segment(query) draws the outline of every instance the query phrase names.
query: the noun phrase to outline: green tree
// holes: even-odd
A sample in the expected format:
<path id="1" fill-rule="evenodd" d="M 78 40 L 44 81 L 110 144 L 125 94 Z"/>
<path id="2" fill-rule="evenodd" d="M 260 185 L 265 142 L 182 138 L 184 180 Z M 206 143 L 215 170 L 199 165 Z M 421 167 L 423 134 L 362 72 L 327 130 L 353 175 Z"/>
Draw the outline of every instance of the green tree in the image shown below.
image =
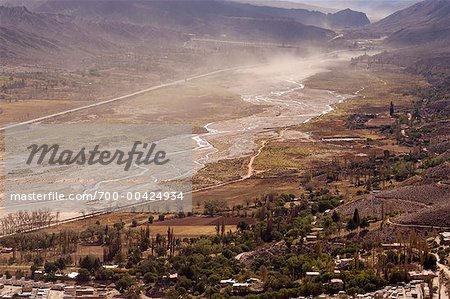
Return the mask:
<path id="1" fill-rule="evenodd" d="M 93 273 L 99 269 L 101 268 L 101 263 L 99 259 L 99 258 L 96 257 L 91 255 L 88 255 L 83 258 L 80 259 L 79 264 L 80 268 L 83 268 L 88 270 L 92 273 Z"/>
<path id="2" fill-rule="evenodd" d="M 353 221 L 357 228 L 358 227 L 359 227 L 361 223 L 360 215 L 359 214 L 359 210 L 356 208 L 355 208 L 352 220 L 353 220 Z"/>
<path id="3" fill-rule="evenodd" d="M 213 200 L 209 200 L 205 201 L 204 207 L 205 211 L 204 213 L 212 217 L 226 209 L 226 205 L 225 202 L 219 200 L 211 199 Z"/>
<path id="4" fill-rule="evenodd" d="M 341 221 L 340 220 L 341 218 L 339 213 L 335 210 L 334 209 L 332 216 L 332 218 L 333 222 L 337 223 Z"/>
<path id="5" fill-rule="evenodd" d="M 46 274 L 47 273 L 56 272 L 58 269 L 57 265 L 53 262 L 46 262 L 44 266 L 44 270 Z"/>
<path id="6" fill-rule="evenodd" d="M 132 277 L 129 275 L 127 274 L 123 276 L 116 282 L 116 288 L 119 292 L 123 293 L 129 289 L 130 287 L 134 285 L 134 281 Z"/>
<path id="7" fill-rule="evenodd" d="M 423 267 L 426 269 L 431 270 L 435 270 L 437 265 L 437 259 L 435 255 L 434 254 L 428 253 L 425 257 L 423 264 Z"/>
<path id="8" fill-rule="evenodd" d="M 137 227 L 138 225 L 138 221 L 136 219 L 132 219 L 131 227 Z"/>
<path id="9" fill-rule="evenodd" d="M 237 228 L 241 231 L 248 230 L 249 228 L 249 224 L 245 221 L 241 221 L 237 224 Z"/>
<path id="10" fill-rule="evenodd" d="M 81 268 L 78 273 L 77 278 L 76 276 L 76 281 L 79 283 L 84 283 L 90 281 L 90 273 L 88 269 Z"/>
<path id="11" fill-rule="evenodd" d="M 360 225 L 361 228 L 365 228 L 370 226 L 370 223 L 368 218 L 366 217 L 364 217 L 361 222 Z"/>
<path id="12" fill-rule="evenodd" d="M 348 222 L 346 227 L 348 231 L 352 231 L 358 228 L 358 227 L 353 219 L 350 219 Z"/>

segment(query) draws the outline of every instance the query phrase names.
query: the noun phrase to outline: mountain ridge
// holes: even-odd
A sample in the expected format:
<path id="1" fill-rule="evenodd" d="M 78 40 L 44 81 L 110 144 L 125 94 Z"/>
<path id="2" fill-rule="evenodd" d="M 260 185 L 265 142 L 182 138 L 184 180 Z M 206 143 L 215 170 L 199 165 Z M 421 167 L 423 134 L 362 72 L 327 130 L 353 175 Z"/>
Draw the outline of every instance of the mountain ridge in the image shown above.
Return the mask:
<path id="1" fill-rule="evenodd" d="M 450 1 L 446 0 L 426 0 L 415 4 L 405 9 L 398 11 L 391 15 L 371 25 L 371 29 L 388 35 L 387 42 L 393 44 L 416 44 L 443 41 L 450 41 Z"/>
<path id="2" fill-rule="evenodd" d="M 26 46 L 13 36 L 15 31 L 29 41 L 28 45 L 31 52 L 41 51 L 41 57 L 55 58 L 61 55 L 76 58 L 121 51 L 132 51 L 138 47 L 148 50 L 163 45 L 171 45 L 180 48 L 188 39 L 188 35 L 211 38 L 223 38 L 255 42 L 298 43 L 325 43 L 336 34 L 333 31 L 300 23 L 291 18 L 274 15 L 270 17 L 258 10 L 252 12 L 252 7 L 248 6 L 245 11 L 226 2 L 210 1 L 208 6 L 202 5 L 203 10 L 199 11 L 195 4 L 204 3 L 198 0 L 189 0 L 192 5 L 187 7 L 187 1 L 154 1 L 150 2 L 134 0 L 130 1 L 47 1 L 41 9 L 31 11 L 24 6 L 16 7 L 0 6 L 0 25 L 3 29 L 3 36 L 2 57 L 26 57 Z M 37 44 L 36 48 L 31 45 L 34 39 Z M 108 5 L 113 2 L 113 6 Z"/>
<path id="3" fill-rule="evenodd" d="M 336 18 L 333 13 L 329 14 L 317 11 L 312 11 L 304 9 L 289 9 L 277 7 L 251 4 L 232 1 L 206 0 L 194 0 L 182 1 L 178 0 L 166 1 L 157 0 L 151 1 L 116 1 L 112 2 L 107 0 L 101 1 L 80 1 L 49 0 L 36 8 L 36 11 L 41 12 L 62 13 L 87 17 L 98 17 L 102 18 L 106 15 L 131 16 L 127 21 L 144 22 L 151 18 L 156 20 L 159 16 L 164 15 L 170 16 L 172 21 L 185 21 L 187 16 L 201 19 L 219 15 L 223 16 L 264 18 L 271 17 L 290 18 L 298 22 L 308 25 L 323 27 L 330 29 L 334 26 L 333 19 Z M 362 23 L 366 24 L 370 23 L 367 17 L 364 13 L 351 11 L 354 15 L 352 19 L 362 18 L 354 24 L 350 21 L 341 20 L 340 23 L 345 27 L 353 27 L 358 26 Z"/>

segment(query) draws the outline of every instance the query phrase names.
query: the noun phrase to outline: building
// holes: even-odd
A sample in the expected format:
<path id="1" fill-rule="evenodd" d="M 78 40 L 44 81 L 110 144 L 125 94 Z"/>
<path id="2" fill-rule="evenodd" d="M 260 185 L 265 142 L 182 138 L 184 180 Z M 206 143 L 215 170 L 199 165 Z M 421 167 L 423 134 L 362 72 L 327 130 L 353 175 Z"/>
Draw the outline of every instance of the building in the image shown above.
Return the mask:
<path id="1" fill-rule="evenodd" d="M 246 282 L 250 284 L 258 284 L 263 282 L 261 280 L 257 278 L 252 277 L 248 279 L 247 280 Z"/>
<path id="2" fill-rule="evenodd" d="M 305 241 L 312 242 L 318 241 L 316 240 L 318 239 L 317 235 L 307 235 L 305 239 Z"/>
<path id="3" fill-rule="evenodd" d="M 44 273 L 45 272 L 41 270 L 37 270 L 33 272 L 33 277 L 35 280 L 39 280 L 43 277 Z"/>
<path id="4" fill-rule="evenodd" d="M 450 232 L 443 232 L 439 234 L 440 238 L 440 245 L 450 246 Z"/>
<path id="5" fill-rule="evenodd" d="M 354 261 L 354 259 L 352 258 L 337 258 L 339 259 L 335 260 L 335 264 L 337 269 L 347 269 Z"/>
<path id="6" fill-rule="evenodd" d="M 102 292 L 97 292 L 99 291 L 94 288 L 90 287 L 76 286 L 69 286 L 64 288 L 64 293 L 63 298 L 66 299 L 101 299 L 106 298 L 106 294 Z"/>
<path id="7" fill-rule="evenodd" d="M 232 291 L 235 293 L 244 294 L 242 293 L 246 293 L 250 290 L 249 289 L 250 284 L 245 282 L 246 283 L 242 283 L 236 282 L 237 283 L 233 283 L 232 287 Z"/>
<path id="8" fill-rule="evenodd" d="M 120 266 L 116 264 L 112 265 L 103 265 L 102 267 L 105 269 L 116 269 Z"/>
<path id="9" fill-rule="evenodd" d="M 384 250 L 391 250 L 402 249 L 404 246 L 402 244 L 398 243 L 383 243 L 385 244 L 381 244 Z"/>
<path id="10" fill-rule="evenodd" d="M 170 274 L 167 276 L 168 275 L 163 275 L 162 278 L 166 280 L 170 280 L 173 281 L 178 279 L 178 273 L 172 273 L 174 274 Z"/>
<path id="11" fill-rule="evenodd" d="M 343 290 L 344 286 L 344 281 L 341 279 L 340 279 L 335 278 L 330 280 L 330 284 L 336 289 L 339 290 Z"/>
<path id="12" fill-rule="evenodd" d="M 332 284 L 343 285 L 344 283 L 342 279 L 331 279 L 330 282 Z"/>
<path id="13" fill-rule="evenodd" d="M 433 271 L 429 270 L 424 270 L 420 272 L 412 271 L 408 272 L 408 276 L 409 276 L 411 280 L 427 280 L 432 279 L 437 276 L 436 275 Z"/>
<path id="14" fill-rule="evenodd" d="M 76 277 L 77 277 L 79 273 L 77 272 L 71 272 L 67 274 L 67 277 L 70 279 L 76 279 Z"/>
<path id="15" fill-rule="evenodd" d="M 37 299 L 46 299 L 48 298 L 50 289 L 46 288 L 41 288 L 43 289 L 38 289 L 36 293 L 35 294 L 34 298 Z"/>
<path id="16" fill-rule="evenodd" d="M 395 125 L 395 119 L 393 118 L 380 116 L 376 116 L 378 117 L 370 119 L 364 125 L 368 128 L 374 128 L 372 129 L 387 127 Z"/>
<path id="17" fill-rule="evenodd" d="M 311 272 L 306 272 L 306 277 L 309 278 L 314 278 L 320 276 L 320 273 L 316 271 L 309 271 Z"/>
<path id="18" fill-rule="evenodd" d="M 417 280 L 403 285 L 387 286 L 382 289 L 375 292 L 368 293 L 364 294 L 358 294 L 355 298 L 368 299 L 380 298 L 393 299 L 430 299 L 432 294 L 427 284 L 422 281 L 417 281 Z"/>
<path id="19" fill-rule="evenodd" d="M 222 280 L 221 279 L 220 284 L 225 284 L 234 285 L 232 284 L 237 283 L 237 281 L 233 279 L 229 278 L 231 279 Z"/>

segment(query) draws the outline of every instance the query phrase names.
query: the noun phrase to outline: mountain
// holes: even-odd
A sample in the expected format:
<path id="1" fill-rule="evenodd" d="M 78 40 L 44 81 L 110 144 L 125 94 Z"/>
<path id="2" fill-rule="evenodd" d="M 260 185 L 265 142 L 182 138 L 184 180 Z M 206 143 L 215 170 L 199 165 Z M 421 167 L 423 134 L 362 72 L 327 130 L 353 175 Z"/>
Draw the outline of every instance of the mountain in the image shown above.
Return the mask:
<path id="1" fill-rule="evenodd" d="M 0 6 L 0 23 L 2 43 L 1 54 L 3 58 L 26 58 L 44 60 L 49 59 L 53 60 L 70 58 L 74 60 L 107 51 L 117 51 L 128 49 L 130 45 L 137 46 L 143 43 L 149 48 L 156 43 L 163 44 L 184 39 L 183 35 L 167 30 L 163 31 L 146 26 L 138 26 L 113 22 L 97 22 L 60 14 L 52 14 L 31 12 L 25 7 L 8 7 Z"/>
<path id="2" fill-rule="evenodd" d="M 33 32 L 19 28 L 23 26 L 16 26 L 21 22 L 22 18 L 28 19 L 30 27 L 44 25 L 39 18 L 34 18 L 32 13 L 31 13 L 24 7 L 16 7 L 12 8 L 0 6 L 0 56 L 2 59 L 11 58 L 19 58 L 28 55 L 37 57 L 41 53 L 48 51 L 54 51 L 58 50 L 60 46 L 59 42 L 48 37 L 41 36 Z"/>
<path id="3" fill-rule="evenodd" d="M 346 10 L 339 11 L 333 14 L 329 14 L 328 16 L 330 27 L 334 28 L 334 27 L 338 28 L 353 27 L 361 27 L 371 23 L 365 13 L 359 12 L 354 11 L 350 9 L 344 9 Z"/>
<path id="4" fill-rule="evenodd" d="M 446 0 L 426 0 L 399 11 L 373 24 L 370 29 L 388 35 L 387 43 L 396 44 L 418 44 L 442 41 L 440 42 L 450 41 L 450 1 Z"/>
<path id="5" fill-rule="evenodd" d="M 338 0 L 340 1 L 332 0 L 301 0 L 302 3 L 317 5 L 321 7 L 324 7 L 337 10 L 341 10 L 347 8 L 359 11 L 364 11 L 372 21 L 377 21 L 397 11 L 408 7 L 419 1 L 417 0 Z"/>
<path id="6" fill-rule="evenodd" d="M 291 1 L 275 0 L 267 0 L 263 1 L 257 0 L 231 0 L 240 3 L 245 3 L 250 4 L 256 6 L 266 6 L 282 8 L 289 9 L 303 9 L 311 11 L 317 11 L 325 13 L 336 13 L 339 9 L 318 6 L 311 4 L 306 4 L 298 2 Z"/>
<path id="7" fill-rule="evenodd" d="M 326 43 L 335 35 L 334 31 L 304 24 L 289 16 L 293 12 L 289 10 L 268 8 L 222 1 L 186 0 L 163 1 L 123 0 L 97 0 L 87 1 L 83 0 L 57 1 L 44 1 L 32 11 L 23 6 L 17 7 L 0 6 L 0 25 L 4 42 L 0 48 L 2 57 L 28 57 L 27 48 L 34 53 L 40 51 L 41 55 L 34 55 L 40 58 L 53 58 L 69 57 L 73 60 L 100 54 L 122 52 L 138 48 L 144 51 L 164 46 L 181 47 L 190 35 L 215 39 L 239 40 L 253 42 L 300 43 Z M 314 19 L 317 14 L 306 11 L 308 18 Z M 299 12 L 294 12 L 297 18 L 301 18 Z"/>
<path id="8" fill-rule="evenodd" d="M 27 8 L 32 10 L 37 7 L 41 5 L 46 1 L 44 0 L 0 0 L 0 6 L 18 7 L 23 6 L 27 7 Z"/>
<path id="9" fill-rule="evenodd" d="M 200 25 L 196 23 L 214 22 L 221 18 L 228 18 L 233 17 L 265 19 L 270 18 L 288 18 L 306 25 L 335 28 L 335 19 L 341 15 L 327 14 L 322 12 L 303 9 L 288 9 L 263 5 L 255 5 L 228 1 L 210 0 L 161 0 L 143 1 L 136 0 L 126 1 L 122 0 L 114 1 L 107 0 L 103 1 L 97 0 L 91 1 L 73 0 L 69 1 L 59 0 L 49 0 L 38 7 L 37 11 L 44 12 L 59 13 L 79 16 L 84 18 L 109 19 L 113 17 L 125 22 L 152 24 L 153 25 L 170 23 L 171 26 L 178 25 L 188 26 L 193 25 Z M 341 27 L 352 27 L 364 25 L 370 22 L 363 13 L 346 10 L 345 14 L 349 17 L 345 20 L 341 19 L 338 23 Z M 167 18 L 162 21 L 162 17 Z"/>
<path id="10" fill-rule="evenodd" d="M 4 27 L 0 27 L 0 58 L 4 59 L 9 58 L 17 58 L 21 56 L 29 55 L 34 53 L 38 53 L 42 51 L 55 50 L 59 48 L 54 44 L 54 42 L 43 37 L 39 36 L 19 30 L 14 30 Z"/>

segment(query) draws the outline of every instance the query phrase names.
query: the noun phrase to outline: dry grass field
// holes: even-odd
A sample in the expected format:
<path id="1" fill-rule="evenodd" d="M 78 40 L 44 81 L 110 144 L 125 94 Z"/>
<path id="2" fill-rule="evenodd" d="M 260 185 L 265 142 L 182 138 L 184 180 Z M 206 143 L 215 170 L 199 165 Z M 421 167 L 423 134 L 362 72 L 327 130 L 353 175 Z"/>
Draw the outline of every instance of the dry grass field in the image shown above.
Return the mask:
<path id="1" fill-rule="evenodd" d="M 199 170 L 193 178 L 192 183 L 194 190 L 209 186 L 213 186 L 219 184 L 223 182 L 231 181 L 239 179 L 247 173 L 247 166 L 249 162 L 249 158 L 239 158 L 237 159 L 225 159 L 214 162 L 208 164 L 203 168 Z"/>
<path id="2" fill-rule="evenodd" d="M 173 227 L 169 226 L 154 226 L 150 229 L 152 234 L 156 234 L 158 233 L 162 235 L 167 234 L 168 227 L 173 228 L 174 235 L 178 238 L 185 238 L 204 236 L 213 236 L 217 234 L 216 227 L 212 225 L 205 226 L 197 225 L 199 226 L 194 226 L 187 224 L 184 226 L 177 226 Z M 228 231 L 235 232 L 236 230 L 236 225 L 225 225 L 225 232 L 230 232 Z"/>
<path id="3" fill-rule="evenodd" d="M 333 146 L 322 142 L 307 142 L 300 140 L 288 140 L 290 141 L 270 142 L 269 144 L 255 160 L 255 169 L 271 175 L 295 172 L 300 172 L 314 167 L 317 161 L 327 161 L 340 152 L 340 150 Z"/>
<path id="4" fill-rule="evenodd" d="M 59 112 L 59 111 L 68 110 L 76 107 L 90 104 L 92 102 L 63 100 L 49 100 L 41 99 L 39 100 L 29 100 L 23 101 L 23 100 L 8 102 L 0 101 L 0 126 L 17 122 L 20 122 Z"/>
<path id="5" fill-rule="evenodd" d="M 273 193 L 283 194 L 281 193 L 300 195 L 301 193 L 297 176 L 281 176 L 277 177 L 261 178 L 256 177 L 227 185 L 193 193 L 193 206 L 195 211 L 202 211 L 205 200 L 218 199 L 225 202 L 229 208 L 234 205 L 246 205 L 247 202 L 252 203 L 256 199 L 261 198 L 264 194 Z"/>
<path id="6" fill-rule="evenodd" d="M 221 216 L 213 217 L 194 217 L 190 217 L 180 218 L 174 218 L 159 222 L 155 222 L 155 224 L 151 226 L 155 228 L 161 226 L 168 227 L 172 227 L 176 228 L 176 227 L 189 225 L 192 226 L 215 226 L 219 223 L 220 224 L 224 224 L 228 226 L 236 226 L 240 221 L 244 221 L 250 224 L 252 224 L 256 221 L 252 218 L 240 217 L 219 217 Z"/>
<path id="7" fill-rule="evenodd" d="M 205 235 L 216 235 L 216 226 L 218 223 L 226 225 L 226 231 L 235 231 L 237 223 L 244 220 L 249 223 L 253 223 L 253 219 L 241 217 L 203 217 L 199 216 L 180 218 L 173 218 L 173 215 L 168 215 L 164 221 L 157 221 L 158 215 L 153 215 L 155 219 L 153 224 L 150 224 L 150 230 L 153 236 L 158 233 L 162 234 L 166 234 L 169 227 L 174 229 L 174 233 L 179 237 L 185 237 Z M 127 229 L 139 229 L 147 225 L 149 214 L 145 213 L 137 213 L 115 212 L 68 223 L 61 224 L 56 227 L 47 228 L 41 230 L 50 233 L 55 233 L 66 230 L 81 231 L 92 225 L 94 225 L 98 222 L 102 225 L 107 225 L 111 226 L 118 222 L 124 222 Z M 78 250 L 92 250 L 93 246 L 81 246 Z M 137 220 L 138 227 L 131 227 L 132 220 Z"/>
<path id="8" fill-rule="evenodd" d="M 262 107 L 253 105 L 242 101 L 239 95 L 230 91 L 228 88 L 221 86 L 220 78 L 216 78 L 216 81 L 209 79 L 201 79 L 184 83 L 180 85 L 165 88 L 148 93 L 143 94 L 127 100 L 90 109 L 86 119 L 86 111 L 71 114 L 57 120 L 59 122 L 63 121 L 78 122 L 115 123 L 135 123 L 139 124 L 144 123 L 189 124 L 197 131 L 201 132 L 203 126 L 210 122 L 219 120 L 232 119 L 254 114 L 262 111 Z"/>

